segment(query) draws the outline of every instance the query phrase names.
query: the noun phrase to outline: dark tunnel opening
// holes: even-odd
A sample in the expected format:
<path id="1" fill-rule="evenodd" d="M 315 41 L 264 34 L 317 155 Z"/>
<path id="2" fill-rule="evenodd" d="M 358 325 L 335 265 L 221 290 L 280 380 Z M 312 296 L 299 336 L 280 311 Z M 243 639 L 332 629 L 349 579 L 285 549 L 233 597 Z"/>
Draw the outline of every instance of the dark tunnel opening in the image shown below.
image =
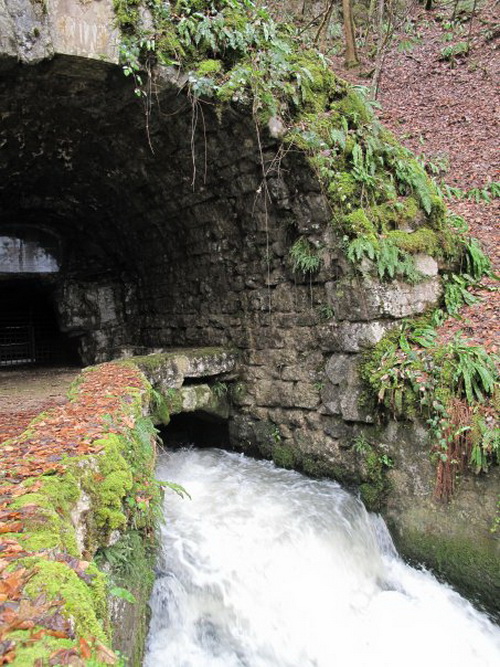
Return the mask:
<path id="1" fill-rule="evenodd" d="M 194 447 L 218 447 L 224 449 L 230 449 L 230 443 L 228 422 L 224 420 L 200 411 L 173 415 L 169 424 L 160 428 L 160 437 L 165 448 Z"/>
<path id="2" fill-rule="evenodd" d="M 0 281 L 0 302 L 2 306 L 0 313 L 0 368 L 10 368 L 25 365 L 42 365 L 46 366 L 65 365 L 79 365 L 80 361 L 77 351 L 77 341 L 61 331 L 56 314 L 53 297 L 54 284 L 44 284 L 41 279 L 13 279 Z"/>
<path id="3" fill-rule="evenodd" d="M 194 109 L 181 84 L 165 75 L 158 78 L 154 109 L 146 133 L 144 111 L 119 67 L 60 55 L 50 61 L 31 66 L 13 65 L 0 81 L 0 108 L 3 120 L 0 135 L 0 237 L 22 240 L 37 252 L 45 249 L 53 274 L 40 280 L 54 280 L 53 302 L 61 330 L 77 343 L 82 364 L 94 364 L 128 355 L 130 351 L 177 347 L 232 346 L 243 349 L 285 344 L 289 323 L 295 321 L 297 309 L 309 312 L 310 292 L 308 285 L 289 290 L 292 268 L 289 257 L 290 239 L 330 216 L 310 176 L 303 153 L 291 152 L 281 155 L 277 140 L 267 133 L 257 136 L 252 116 L 229 104 L 220 115 L 209 103 L 202 105 L 204 122 L 194 123 Z M 9 271 L 27 275 L 25 266 L 14 263 Z M 282 313 L 280 319 L 271 316 L 279 302 Z M 263 166 L 270 186 L 262 189 Z M 36 270 L 47 272 L 46 265 Z"/>

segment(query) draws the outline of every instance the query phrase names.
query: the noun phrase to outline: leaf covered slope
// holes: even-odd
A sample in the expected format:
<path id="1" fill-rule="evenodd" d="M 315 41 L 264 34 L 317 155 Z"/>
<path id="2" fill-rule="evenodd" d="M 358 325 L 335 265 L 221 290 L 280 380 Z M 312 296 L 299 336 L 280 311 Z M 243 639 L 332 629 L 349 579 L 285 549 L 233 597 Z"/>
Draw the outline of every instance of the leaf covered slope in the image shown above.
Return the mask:
<path id="1" fill-rule="evenodd" d="M 138 369 L 112 363 L 84 371 L 70 403 L 40 415 L 22 435 L 1 444 L 0 453 L 2 474 L 0 482 L 0 618 L 1 624 L 0 663 L 18 665 L 83 664 L 92 657 L 94 664 L 118 664 L 119 660 L 110 649 L 112 633 L 107 598 L 113 591 L 111 579 L 97 567 L 94 557 L 99 550 L 108 547 L 113 538 L 132 530 L 146 550 L 153 533 L 153 513 L 160 494 L 154 478 L 155 453 L 152 423 L 142 414 L 151 401 L 151 389 Z M 136 549 L 135 561 L 141 557 Z"/>

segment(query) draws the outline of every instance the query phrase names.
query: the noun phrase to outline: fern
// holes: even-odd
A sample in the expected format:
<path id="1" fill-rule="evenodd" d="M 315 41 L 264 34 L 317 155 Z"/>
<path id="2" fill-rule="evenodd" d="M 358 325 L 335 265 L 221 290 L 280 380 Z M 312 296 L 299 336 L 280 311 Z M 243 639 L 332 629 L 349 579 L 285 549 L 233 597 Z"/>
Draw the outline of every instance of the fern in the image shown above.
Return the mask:
<path id="1" fill-rule="evenodd" d="M 476 473 L 483 472 L 487 472 L 492 462 L 500 462 L 500 428 L 493 423 L 489 422 L 483 415 L 479 414 L 474 418 L 471 430 L 471 437 L 473 445 L 470 457 L 470 463 L 475 469 Z"/>
<path id="2" fill-rule="evenodd" d="M 437 335 L 436 329 L 430 324 L 426 324 L 420 325 L 416 324 L 410 331 L 408 334 L 408 340 L 412 343 L 416 344 L 424 348 L 431 348 L 435 343 Z"/>
<path id="3" fill-rule="evenodd" d="M 290 255 L 293 261 L 294 271 L 300 271 L 304 274 L 317 272 L 321 265 L 321 259 L 317 251 L 305 237 L 300 237 L 293 245 L 290 250 Z"/>
<path id="4" fill-rule="evenodd" d="M 477 280 L 486 275 L 491 275 L 492 271 L 491 262 L 482 250 L 478 241 L 474 237 L 467 240 L 465 247 L 465 253 L 466 271 L 473 279 Z"/>
<path id="5" fill-rule="evenodd" d="M 370 188 L 374 188 L 376 184 L 375 174 L 376 170 L 376 164 L 373 158 L 373 151 L 368 144 L 364 154 L 363 149 L 359 143 L 355 143 L 352 150 L 352 159 L 353 163 L 352 174 L 354 179 L 364 184 Z"/>
<path id="6" fill-rule="evenodd" d="M 418 168 L 410 161 L 406 161 L 397 159 L 394 164 L 396 176 L 399 181 L 409 187 L 417 196 L 425 212 L 430 215 L 432 211 L 432 206 L 431 191 L 428 178 L 423 169 Z"/>
<path id="7" fill-rule="evenodd" d="M 461 41 L 446 47 L 442 48 L 440 52 L 440 59 L 449 61 L 453 62 L 457 56 L 463 56 L 468 54 L 469 50 L 469 45 L 466 41 Z"/>
<path id="8" fill-rule="evenodd" d="M 396 245 L 385 240 L 383 240 L 379 245 L 377 256 L 377 271 L 380 278 L 382 279 L 387 275 L 390 279 L 394 278 L 399 268 L 400 263 L 399 260 L 399 250 Z"/>
<path id="9" fill-rule="evenodd" d="M 494 198 L 500 198 L 500 182 L 491 182 L 489 185 L 489 189 L 491 197 Z"/>
<path id="10" fill-rule="evenodd" d="M 159 481 L 158 483 L 161 488 L 167 488 L 171 490 L 175 493 L 182 498 L 186 497 L 191 499 L 191 497 L 184 487 L 176 483 L 168 481 Z"/>
<path id="11" fill-rule="evenodd" d="M 453 379 L 457 393 L 464 395 L 470 404 L 477 400 L 483 402 L 486 396 L 492 394 L 499 377 L 496 365 L 498 358 L 494 355 L 489 355 L 484 348 L 468 345 L 465 340 L 458 336 L 447 346 L 455 360 L 455 367 Z"/>
<path id="12" fill-rule="evenodd" d="M 353 263 L 361 262 L 365 257 L 373 261 L 377 254 L 377 245 L 374 244 L 371 239 L 364 236 L 359 236 L 350 242 L 347 251 L 347 258 Z"/>
<path id="13" fill-rule="evenodd" d="M 443 276 L 444 286 L 444 301 L 446 310 L 451 316 L 456 316 L 464 305 L 471 305 L 477 302 L 477 298 L 466 289 L 473 283 L 469 277 L 452 274 Z"/>
<path id="14" fill-rule="evenodd" d="M 447 185 L 446 183 L 442 183 L 439 189 L 441 194 L 443 198 L 452 199 L 463 199 L 466 195 L 465 191 L 460 188 Z"/>
<path id="15" fill-rule="evenodd" d="M 413 257 L 409 254 L 401 250 L 396 244 L 389 240 L 383 238 L 379 239 L 366 236 L 360 236 L 350 241 L 347 250 L 347 256 L 350 261 L 355 264 L 362 262 L 364 258 L 375 262 L 377 272 L 380 279 L 388 278 L 393 280 L 397 275 L 403 278 L 410 282 L 417 282 L 421 280 L 421 276 L 415 268 Z"/>
<path id="16" fill-rule="evenodd" d="M 347 137 L 345 132 L 343 129 L 331 128 L 329 133 L 330 135 L 330 139 L 334 145 L 339 145 L 343 151 L 346 146 Z"/>

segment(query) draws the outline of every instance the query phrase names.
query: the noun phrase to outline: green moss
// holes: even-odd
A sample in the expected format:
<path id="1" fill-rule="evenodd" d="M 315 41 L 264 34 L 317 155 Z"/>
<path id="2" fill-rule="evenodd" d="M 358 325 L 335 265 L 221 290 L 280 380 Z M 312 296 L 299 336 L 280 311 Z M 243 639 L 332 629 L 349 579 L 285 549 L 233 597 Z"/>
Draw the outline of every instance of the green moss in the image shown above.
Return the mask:
<path id="1" fill-rule="evenodd" d="M 180 391 L 176 389 L 169 389 L 164 396 L 165 404 L 167 409 L 170 414 L 179 414 L 182 410 L 182 397 Z"/>
<path id="2" fill-rule="evenodd" d="M 223 64 L 221 60 L 207 59 L 198 64 L 196 68 L 196 72 L 200 77 L 204 77 L 209 76 L 220 73 L 223 69 Z"/>
<path id="3" fill-rule="evenodd" d="M 27 550 L 36 551 L 42 549 L 59 548 L 77 556 L 77 546 L 74 528 L 69 517 L 69 513 L 73 505 L 78 499 L 80 495 L 80 489 L 74 475 L 68 473 L 54 477 L 42 477 L 43 483 L 42 488 L 35 493 L 28 493 L 15 500 L 12 504 L 12 509 L 19 509 L 29 505 L 37 506 L 37 510 L 24 516 L 25 532 L 22 537 L 23 546 Z"/>
<path id="4" fill-rule="evenodd" d="M 493 539 L 474 542 L 466 537 L 454 535 L 445 535 L 428 531 L 405 530 L 403 535 L 396 534 L 396 545 L 401 554 L 415 564 L 424 564 L 453 584 L 467 597 L 481 605 L 500 622 L 500 615 L 498 604 L 500 593 L 500 563 Z"/>
<path id="5" fill-rule="evenodd" d="M 386 237 L 396 244 L 398 248 L 412 254 L 422 253 L 433 256 L 439 255 L 442 250 L 439 240 L 439 236 L 430 228 L 424 227 L 412 232 L 406 232 L 397 230 L 388 232 Z"/>
<path id="6" fill-rule="evenodd" d="M 274 463 L 280 467 L 288 469 L 295 469 L 297 465 L 297 457 L 296 453 L 293 448 L 289 445 L 281 444 L 276 444 L 272 450 L 272 456 Z"/>
<path id="7" fill-rule="evenodd" d="M 351 200 L 356 201 L 359 195 L 360 185 L 349 172 L 335 172 L 330 182 L 327 187 L 328 194 L 331 201 L 339 204 L 343 204 Z"/>
<path id="8" fill-rule="evenodd" d="M 131 34 L 137 30 L 140 19 L 140 12 L 141 0 L 113 0 L 113 4 L 116 20 L 121 30 L 125 33 Z"/>
<path id="9" fill-rule="evenodd" d="M 377 230 L 373 222 L 370 221 L 364 209 L 358 209 L 343 218 L 343 226 L 345 231 L 355 236 L 364 236 L 377 242 L 378 238 L 377 234 Z"/>
<path id="10" fill-rule="evenodd" d="M 385 233 L 390 230 L 399 229 L 400 227 L 415 226 L 416 221 L 421 217 L 421 212 L 415 197 L 410 196 L 403 197 L 393 202 L 386 202 L 380 205 L 372 206 L 369 210 L 369 215 L 377 224 L 380 231 Z"/>
<path id="11" fill-rule="evenodd" d="M 47 549 L 59 549 L 76 556 L 78 555 L 75 533 L 73 526 L 67 522 L 67 517 L 59 514 L 55 508 L 47 504 L 47 498 L 41 494 L 28 494 L 20 499 L 26 504 L 32 504 L 37 505 L 37 510 L 32 514 L 24 517 L 24 523 L 25 531 L 19 540 L 27 551 L 37 551 Z"/>
<path id="12" fill-rule="evenodd" d="M 97 457 L 98 473 L 87 475 L 85 486 L 93 501 L 93 514 L 97 529 L 104 535 L 109 535 L 112 531 L 124 527 L 127 523 L 127 518 L 124 511 L 123 502 L 127 493 L 133 487 L 133 478 L 129 465 L 121 453 L 126 445 L 123 438 L 115 434 L 111 434 L 106 438 L 98 440 L 95 444 L 103 447 L 103 453 Z"/>
<path id="13" fill-rule="evenodd" d="M 14 667 L 32 667 L 37 664 L 48 665 L 48 657 L 55 652 L 62 649 L 70 649 L 77 646 L 76 641 L 69 639 L 59 639 L 45 635 L 35 642 L 31 638 L 33 634 L 42 629 L 36 626 L 30 630 L 19 630 L 9 633 L 9 639 L 16 642 L 16 647 L 14 660 L 10 664 Z"/>
<path id="14" fill-rule="evenodd" d="M 154 424 L 159 424 L 168 425 L 170 421 L 171 416 L 168 402 L 163 394 L 155 390 L 151 390 L 149 403 L 150 405 L 151 419 Z"/>
<path id="15" fill-rule="evenodd" d="M 338 101 L 334 102 L 331 107 L 333 109 L 337 111 L 348 119 L 348 121 L 354 125 L 363 124 L 370 124 L 373 120 L 373 113 L 370 108 L 360 95 L 350 88 L 349 88 L 347 94 Z"/>
<path id="16" fill-rule="evenodd" d="M 314 478 L 324 478 L 333 479 L 348 487 L 353 487 L 359 485 L 359 476 L 342 464 L 334 463 L 324 457 L 320 457 L 314 454 L 302 454 L 298 462 L 298 469 L 303 471 L 307 475 Z"/>
<path id="17" fill-rule="evenodd" d="M 300 100 L 298 105 L 301 115 L 301 119 L 305 118 L 302 114 L 307 113 L 321 114 L 328 110 L 330 100 L 339 94 L 339 89 L 343 87 L 340 81 L 335 75 L 330 68 L 326 66 L 325 62 L 319 59 L 317 53 L 312 51 L 306 51 L 294 55 L 291 60 L 291 67 L 296 74 L 296 78 L 300 78 Z"/>
<path id="18" fill-rule="evenodd" d="M 64 599 L 64 606 L 61 612 L 74 623 L 75 634 L 79 637 L 92 636 L 104 642 L 109 640 L 103 622 L 106 616 L 105 576 L 93 565 L 88 568 L 85 574 L 92 578 L 92 583 L 88 585 L 69 567 L 65 563 L 53 562 L 42 559 L 38 559 L 35 566 L 35 572 L 26 585 L 25 594 L 34 599 L 41 595 L 45 595 L 49 601 Z"/>
<path id="19" fill-rule="evenodd" d="M 430 198 L 431 200 L 431 212 L 429 216 L 430 221 L 435 229 L 441 230 L 445 228 L 446 224 L 446 206 L 442 198 L 436 194 L 432 194 Z"/>
<path id="20" fill-rule="evenodd" d="M 63 457 L 59 463 L 67 469 L 64 474 L 38 477 L 24 482 L 26 489 L 37 489 L 16 499 L 11 506 L 13 511 L 29 507 L 23 514 L 25 531 L 12 536 L 22 544 L 28 555 L 21 555 L 10 567 L 23 566 L 31 573 L 25 589 L 26 595 L 35 599 L 41 594 L 61 602 L 62 613 L 72 620 L 77 636 L 96 637 L 99 641 L 108 642 L 110 634 L 107 606 L 107 577 L 92 562 L 83 570 L 80 550 L 71 515 L 84 490 L 90 496 L 91 508 L 86 513 L 87 532 L 84 559 L 89 560 L 97 548 L 107 543 L 110 533 L 117 528 L 123 529 L 132 524 L 138 528 L 132 558 L 135 563 L 139 557 L 141 539 L 143 552 L 147 552 L 149 572 L 141 571 L 140 578 L 146 592 L 142 597 L 136 625 L 145 635 L 144 620 L 147 616 L 145 609 L 153 572 L 151 564 L 154 543 L 150 540 L 155 511 L 159 505 L 160 491 L 154 479 L 154 429 L 149 418 L 143 417 L 143 409 L 151 400 L 152 388 L 145 382 L 142 389 L 130 388 L 120 408 L 109 417 L 110 427 L 123 429 L 123 435 L 110 434 L 94 443 L 101 451 L 97 454 Z M 16 647 L 16 665 L 32 665 L 34 660 L 45 660 L 57 647 L 73 645 L 65 640 L 52 641 L 44 637 L 32 646 L 23 645 L 21 635 Z M 134 494 L 147 495 L 148 502 L 139 503 Z M 74 400 L 78 402 L 79 382 L 74 387 Z M 41 551 L 47 553 L 43 558 L 38 555 Z M 32 434 L 36 439 L 36 424 Z"/>
<path id="21" fill-rule="evenodd" d="M 363 446 L 360 450 L 359 454 L 363 459 L 363 481 L 359 487 L 361 498 L 366 507 L 370 511 L 379 512 L 384 506 L 388 494 L 391 488 L 391 485 L 387 477 L 388 466 L 393 463 L 374 446 L 364 441 Z"/>

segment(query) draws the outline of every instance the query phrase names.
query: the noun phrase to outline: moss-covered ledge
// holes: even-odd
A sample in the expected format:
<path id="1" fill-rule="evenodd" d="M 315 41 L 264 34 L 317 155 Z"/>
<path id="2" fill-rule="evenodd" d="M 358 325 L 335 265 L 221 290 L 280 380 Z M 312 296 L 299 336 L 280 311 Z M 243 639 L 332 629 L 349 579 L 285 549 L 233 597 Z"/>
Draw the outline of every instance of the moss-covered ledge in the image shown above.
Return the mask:
<path id="1" fill-rule="evenodd" d="M 238 355 L 236 350 L 219 347 L 197 347 L 195 348 L 185 348 L 136 356 L 126 362 L 140 369 L 154 388 L 162 392 L 167 392 L 172 389 L 180 389 L 186 381 L 202 378 L 210 378 L 235 373 Z"/>
<path id="2" fill-rule="evenodd" d="M 2 659 L 14 665 L 36 665 L 55 664 L 73 656 L 82 660 L 93 659 L 92 664 L 122 664 L 122 658 L 112 650 L 125 648 L 130 664 L 139 665 L 147 621 L 146 605 L 152 581 L 154 549 L 154 518 L 160 495 L 160 488 L 154 479 L 155 431 L 149 415 L 153 391 L 142 373 L 128 364 L 111 363 L 85 370 L 76 383 L 69 403 L 40 416 L 23 435 L 3 444 L 0 450 L 1 461 L 0 616 L 2 623 Z M 117 613 L 121 615 L 121 626 L 128 607 L 133 616 L 135 641 L 124 643 L 120 631 L 113 637 Z M 133 567 L 129 558 L 133 549 Z"/>

